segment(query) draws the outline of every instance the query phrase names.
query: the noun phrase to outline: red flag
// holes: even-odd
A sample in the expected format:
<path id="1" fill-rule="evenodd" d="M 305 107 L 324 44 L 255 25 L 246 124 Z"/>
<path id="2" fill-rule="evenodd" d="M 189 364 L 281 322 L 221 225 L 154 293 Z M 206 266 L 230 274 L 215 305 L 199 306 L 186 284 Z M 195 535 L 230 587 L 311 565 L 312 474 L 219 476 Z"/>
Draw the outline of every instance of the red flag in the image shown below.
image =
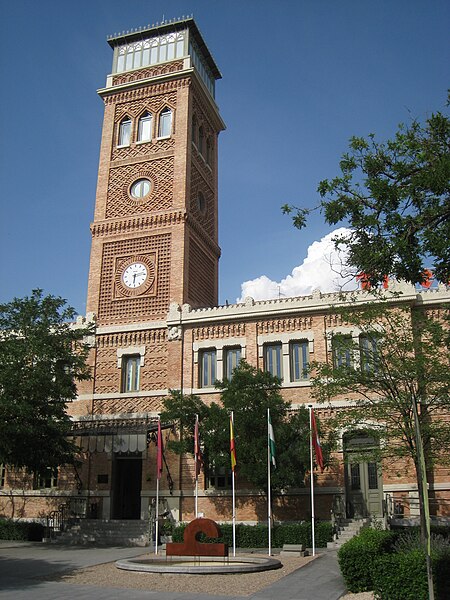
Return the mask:
<path id="1" fill-rule="evenodd" d="M 161 426 L 160 419 L 158 419 L 157 443 L 157 478 L 160 479 L 161 477 L 163 466 L 163 454 L 162 439 Z"/>
<path id="2" fill-rule="evenodd" d="M 312 429 L 311 433 L 312 437 L 312 441 L 314 448 L 315 452 L 316 460 L 323 473 L 324 467 L 323 456 L 320 442 L 318 434 L 314 412 L 311 408 L 311 421 Z"/>
<path id="3" fill-rule="evenodd" d="M 231 468 L 233 472 L 235 471 L 236 463 L 236 456 L 235 441 L 234 436 L 233 419 L 234 418 L 230 417 L 230 446 L 231 464 Z"/>
<path id="4" fill-rule="evenodd" d="M 199 434 L 199 430 L 198 415 L 196 415 L 195 427 L 194 434 L 194 453 L 196 468 L 196 478 L 197 478 L 201 470 L 203 463 L 203 458 L 200 446 Z"/>

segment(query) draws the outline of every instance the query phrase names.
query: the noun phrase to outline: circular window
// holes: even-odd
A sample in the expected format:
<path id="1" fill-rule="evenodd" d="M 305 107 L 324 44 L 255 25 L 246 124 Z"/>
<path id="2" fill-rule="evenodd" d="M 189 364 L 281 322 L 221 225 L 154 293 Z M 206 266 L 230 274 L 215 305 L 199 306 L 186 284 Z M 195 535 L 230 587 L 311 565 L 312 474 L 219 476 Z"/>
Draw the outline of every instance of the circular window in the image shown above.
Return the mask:
<path id="1" fill-rule="evenodd" d="M 151 189 L 151 182 L 149 179 L 141 178 L 136 181 L 131 185 L 130 192 L 132 197 L 136 199 L 142 199 L 146 197 L 150 193 Z"/>

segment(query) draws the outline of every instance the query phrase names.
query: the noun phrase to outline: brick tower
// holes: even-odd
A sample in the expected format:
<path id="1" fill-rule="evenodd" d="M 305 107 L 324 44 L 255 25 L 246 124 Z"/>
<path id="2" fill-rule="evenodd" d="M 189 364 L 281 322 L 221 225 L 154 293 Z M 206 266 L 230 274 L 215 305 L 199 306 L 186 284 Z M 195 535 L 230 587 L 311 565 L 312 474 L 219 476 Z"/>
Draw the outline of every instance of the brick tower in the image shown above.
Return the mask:
<path id="1" fill-rule="evenodd" d="M 106 87 L 98 91 L 105 104 L 105 109 L 94 222 L 91 227 L 92 239 L 87 311 L 96 315 L 98 325 L 125 324 L 165 319 L 171 302 L 199 307 L 215 306 L 218 298 L 218 264 L 217 153 L 218 134 L 224 127 L 214 100 L 215 82 L 221 75 L 192 18 L 111 37 L 108 41 L 114 52 L 112 74 L 108 76 Z"/>

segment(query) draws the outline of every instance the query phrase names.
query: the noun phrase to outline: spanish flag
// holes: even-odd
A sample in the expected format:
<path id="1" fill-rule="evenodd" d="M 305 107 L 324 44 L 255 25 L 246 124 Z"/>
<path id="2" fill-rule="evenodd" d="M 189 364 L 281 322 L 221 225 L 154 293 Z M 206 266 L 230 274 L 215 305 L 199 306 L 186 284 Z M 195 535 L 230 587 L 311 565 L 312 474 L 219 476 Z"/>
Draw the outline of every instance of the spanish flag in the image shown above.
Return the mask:
<path id="1" fill-rule="evenodd" d="M 236 456 L 235 441 L 234 434 L 233 419 L 234 418 L 230 417 L 230 446 L 231 464 L 231 468 L 233 472 L 235 471 L 236 463 Z"/>

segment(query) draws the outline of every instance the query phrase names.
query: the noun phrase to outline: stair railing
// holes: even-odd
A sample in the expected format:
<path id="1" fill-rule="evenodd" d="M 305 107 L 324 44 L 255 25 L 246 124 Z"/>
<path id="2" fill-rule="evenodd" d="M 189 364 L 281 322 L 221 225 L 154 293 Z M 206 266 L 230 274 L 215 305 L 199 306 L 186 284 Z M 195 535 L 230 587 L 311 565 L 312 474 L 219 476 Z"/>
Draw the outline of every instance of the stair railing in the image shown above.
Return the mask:
<path id="1" fill-rule="evenodd" d="M 46 520 L 46 537 L 51 540 L 55 538 L 57 533 L 62 533 L 65 529 L 67 521 L 68 513 L 68 508 L 67 504 L 61 504 L 58 508 L 52 511 L 47 515 Z"/>

